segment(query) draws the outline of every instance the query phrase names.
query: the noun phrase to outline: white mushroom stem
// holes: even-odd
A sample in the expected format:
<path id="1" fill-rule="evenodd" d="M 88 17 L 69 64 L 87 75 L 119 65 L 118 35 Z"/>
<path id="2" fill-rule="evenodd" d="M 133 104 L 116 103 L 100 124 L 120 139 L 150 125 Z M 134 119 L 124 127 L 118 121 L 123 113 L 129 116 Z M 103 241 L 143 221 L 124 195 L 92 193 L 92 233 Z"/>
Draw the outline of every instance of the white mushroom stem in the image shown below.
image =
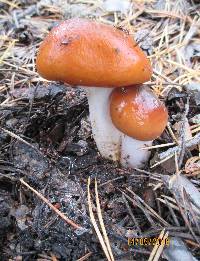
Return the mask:
<path id="1" fill-rule="evenodd" d="M 110 108 L 109 98 L 111 91 L 112 93 L 113 88 L 87 87 L 83 87 L 86 91 L 88 100 L 89 108 L 89 112 L 92 129 L 93 136 L 97 146 L 98 150 L 103 157 L 115 161 L 119 161 L 125 167 L 142 167 L 149 157 L 150 153 L 148 150 L 141 150 L 146 145 L 151 145 L 153 141 L 142 141 L 136 140 L 130 137 L 125 135 L 116 128 L 113 124 L 110 115 Z"/>
<path id="2" fill-rule="evenodd" d="M 89 112 L 92 129 L 93 136 L 100 154 L 104 157 L 111 160 L 115 161 L 119 160 L 120 156 L 120 147 L 121 143 L 120 139 L 121 133 L 115 127 L 112 122 L 110 117 L 109 102 L 109 98 L 111 91 L 112 93 L 113 88 L 91 87 L 86 87 L 88 88 L 83 87 L 86 91 L 88 100 L 89 108 Z"/>

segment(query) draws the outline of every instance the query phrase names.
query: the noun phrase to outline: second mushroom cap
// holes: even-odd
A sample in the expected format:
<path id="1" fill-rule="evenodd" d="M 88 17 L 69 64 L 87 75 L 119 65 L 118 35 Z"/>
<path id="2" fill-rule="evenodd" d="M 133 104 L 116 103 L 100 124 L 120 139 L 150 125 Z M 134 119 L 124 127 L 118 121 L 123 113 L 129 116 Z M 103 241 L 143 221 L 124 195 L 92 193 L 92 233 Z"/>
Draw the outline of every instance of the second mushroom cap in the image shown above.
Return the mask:
<path id="1" fill-rule="evenodd" d="M 168 114 L 167 110 L 165 106 L 148 87 L 142 86 L 132 86 L 125 88 L 118 88 L 113 90 L 110 97 L 110 112 L 112 121 L 116 128 L 117 128 L 123 133 L 135 139 L 143 141 L 148 141 L 153 140 L 160 136 L 164 130 L 166 126 L 168 118 Z"/>

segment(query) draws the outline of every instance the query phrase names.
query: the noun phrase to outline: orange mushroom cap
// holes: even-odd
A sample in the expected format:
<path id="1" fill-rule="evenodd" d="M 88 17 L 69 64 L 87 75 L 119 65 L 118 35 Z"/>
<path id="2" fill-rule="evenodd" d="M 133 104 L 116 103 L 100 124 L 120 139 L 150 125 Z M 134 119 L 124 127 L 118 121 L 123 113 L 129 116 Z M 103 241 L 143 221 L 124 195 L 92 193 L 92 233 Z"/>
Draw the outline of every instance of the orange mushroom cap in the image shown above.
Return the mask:
<path id="1" fill-rule="evenodd" d="M 110 108 L 111 118 L 113 123 L 120 131 L 129 136 L 138 140 L 145 141 L 149 141 L 159 137 L 164 130 L 166 126 L 168 119 L 168 114 L 167 110 L 165 106 L 156 96 L 150 89 L 144 86 L 135 86 L 135 88 L 130 87 L 126 88 L 118 88 L 113 90 L 110 97 Z"/>
<path id="2" fill-rule="evenodd" d="M 109 25 L 99 23 L 85 19 L 71 19 L 63 22 L 52 30 L 43 41 L 39 49 L 36 62 L 37 70 L 41 76 L 49 80 L 56 80 L 65 82 L 72 85 L 95 86 L 116 87 L 125 86 L 142 83 L 150 79 L 152 72 L 151 66 L 147 57 L 130 35 L 116 28 Z"/>

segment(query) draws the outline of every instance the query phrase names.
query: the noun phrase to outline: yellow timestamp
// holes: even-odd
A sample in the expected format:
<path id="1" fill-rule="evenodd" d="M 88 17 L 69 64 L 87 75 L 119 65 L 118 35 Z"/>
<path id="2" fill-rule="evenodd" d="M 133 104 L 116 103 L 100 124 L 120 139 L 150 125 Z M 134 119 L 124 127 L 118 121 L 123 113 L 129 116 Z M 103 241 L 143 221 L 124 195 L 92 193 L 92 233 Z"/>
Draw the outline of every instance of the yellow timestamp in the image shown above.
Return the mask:
<path id="1" fill-rule="evenodd" d="M 149 246 L 149 245 L 153 246 L 158 245 L 169 246 L 170 244 L 170 240 L 169 238 L 163 239 L 158 238 L 154 237 L 156 238 L 128 238 L 128 245 L 131 246 Z"/>

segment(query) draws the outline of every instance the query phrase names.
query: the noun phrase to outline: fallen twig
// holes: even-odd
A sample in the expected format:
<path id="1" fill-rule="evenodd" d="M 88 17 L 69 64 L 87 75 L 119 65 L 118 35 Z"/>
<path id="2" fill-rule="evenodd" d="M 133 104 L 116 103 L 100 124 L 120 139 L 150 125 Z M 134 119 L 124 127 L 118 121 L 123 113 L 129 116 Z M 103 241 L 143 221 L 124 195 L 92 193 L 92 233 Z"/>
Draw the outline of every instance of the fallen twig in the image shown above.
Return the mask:
<path id="1" fill-rule="evenodd" d="M 163 244 L 156 244 L 153 249 L 149 258 L 148 261 L 158 261 L 161 255 L 165 245 L 164 246 L 164 242 Z M 160 234 L 158 238 L 160 240 L 164 241 L 166 240 L 168 236 L 168 232 L 165 233 L 165 229 L 163 229 Z"/>
<path id="2" fill-rule="evenodd" d="M 101 228 L 101 229 L 103 233 L 103 237 L 98 227 L 92 208 L 92 204 L 90 190 L 90 176 L 88 179 L 88 202 L 89 212 L 92 224 L 94 228 L 99 240 L 103 250 L 105 254 L 108 261 L 114 261 L 114 258 L 112 252 L 107 234 L 105 228 L 101 212 L 99 200 L 97 188 L 97 183 L 95 180 L 95 192 L 97 208 L 97 212 Z"/>
<path id="3" fill-rule="evenodd" d="M 80 229 L 83 228 L 79 225 L 75 223 L 64 215 L 64 214 L 55 207 L 40 193 L 33 188 L 21 178 L 20 181 L 21 183 L 33 192 L 42 200 L 58 215 L 65 221 L 75 229 Z"/>
<path id="4" fill-rule="evenodd" d="M 165 158 L 175 154 L 175 152 L 180 153 L 181 149 L 179 146 L 174 146 L 176 147 L 171 148 L 166 151 L 159 154 L 158 156 L 160 160 L 165 159 Z M 189 148 L 196 145 L 200 143 L 200 133 L 199 133 L 195 135 L 192 139 L 185 142 L 185 148 Z"/>

